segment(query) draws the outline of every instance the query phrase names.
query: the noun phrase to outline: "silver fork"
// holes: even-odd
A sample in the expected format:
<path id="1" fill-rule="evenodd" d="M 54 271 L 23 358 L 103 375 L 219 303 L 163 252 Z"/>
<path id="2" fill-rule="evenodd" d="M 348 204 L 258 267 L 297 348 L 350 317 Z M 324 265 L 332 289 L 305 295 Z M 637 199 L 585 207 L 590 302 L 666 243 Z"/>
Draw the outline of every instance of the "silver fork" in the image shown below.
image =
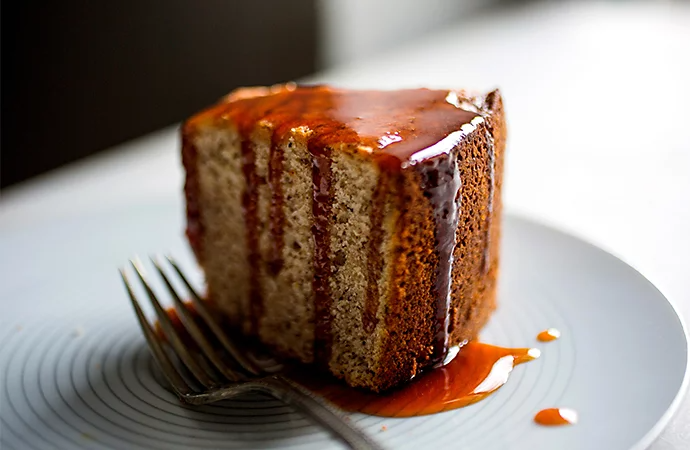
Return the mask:
<path id="1" fill-rule="evenodd" d="M 143 286 L 155 311 L 157 319 L 165 338 L 160 337 L 146 318 L 135 295 L 124 268 L 120 272 L 144 335 L 156 361 L 175 392 L 182 401 L 194 405 L 216 402 L 250 392 L 257 392 L 267 394 L 292 406 L 332 433 L 352 449 L 382 449 L 379 445 L 351 424 L 330 405 L 305 388 L 281 374 L 268 373 L 246 355 L 221 328 L 213 318 L 197 293 L 174 260 L 169 257 L 164 258 L 191 294 L 192 304 L 199 316 L 227 353 L 226 360 L 211 345 L 209 338 L 199 326 L 164 271 L 158 259 L 151 259 L 156 270 L 164 282 L 173 300 L 176 311 L 186 330 L 201 351 L 192 353 L 185 345 L 182 337 L 156 296 L 144 273 L 141 263 L 137 260 L 129 260 L 137 277 Z M 168 347 L 188 370 L 187 377 L 173 364 L 164 346 Z"/>

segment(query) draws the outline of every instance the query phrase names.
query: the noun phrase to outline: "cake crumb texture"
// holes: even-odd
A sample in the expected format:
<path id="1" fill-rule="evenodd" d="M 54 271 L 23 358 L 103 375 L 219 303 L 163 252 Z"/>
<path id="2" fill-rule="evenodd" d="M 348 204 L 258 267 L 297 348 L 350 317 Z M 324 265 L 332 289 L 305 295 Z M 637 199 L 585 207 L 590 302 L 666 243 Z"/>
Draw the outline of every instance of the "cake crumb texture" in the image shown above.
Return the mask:
<path id="1" fill-rule="evenodd" d="M 448 347 L 476 338 L 494 309 L 499 262 L 502 177 L 506 134 L 502 100 L 497 90 L 481 97 L 455 90 L 452 103 L 443 91 L 343 91 L 324 87 L 302 88 L 282 86 L 236 91 L 219 104 L 191 118 L 182 127 L 189 240 L 206 275 L 209 297 L 235 328 L 272 348 L 277 355 L 316 365 L 354 386 L 380 392 L 403 383 L 439 359 Z M 440 211 L 425 186 L 442 182 L 440 169 L 459 174 L 459 189 L 456 199 L 444 199 L 444 208 L 458 203 L 457 226 L 452 222 L 455 243 L 451 267 L 441 261 L 439 214 L 445 219 L 452 211 Z M 464 133 L 457 141 L 426 158 L 414 159 L 416 138 L 423 149 L 462 128 Z M 440 298 L 438 281 L 443 267 L 449 267 L 451 281 L 448 299 Z M 360 136 L 356 130 L 386 130 L 383 136 Z M 388 123 L 385 117 L 387 99 L 393 99 Z M 368 114 L 366 99 L 377 100 Z M 338 104 L 352 108 L 341 114 Z M 457 105 L 471 105 L 465 111 Z M 416 124 L 428 126 L 419 131 Z"/>

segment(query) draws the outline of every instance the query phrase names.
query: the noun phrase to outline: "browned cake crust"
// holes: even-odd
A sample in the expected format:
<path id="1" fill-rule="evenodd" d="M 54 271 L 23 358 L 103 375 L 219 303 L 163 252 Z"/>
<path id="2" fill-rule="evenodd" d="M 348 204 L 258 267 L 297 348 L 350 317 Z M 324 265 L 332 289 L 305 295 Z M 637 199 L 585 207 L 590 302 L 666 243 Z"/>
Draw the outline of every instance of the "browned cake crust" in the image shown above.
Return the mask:
<path id="1" fill-rule="evenodd" d="M 496 90 L 483 97 L 459 91 L 347 91 L 324 87 L 282 87 L 238 90 L 218 105 L 188 120 L 182 130 L 189 240 L 207 276 L 210 296 L 233 322 L 283 355 L 318 364 L 352 385 L 378 391 L 393 387 L 443 359 L 449 347 L 475 338 L 494 308 L 498 267 L 505 122 L 500 94 Z"/>
<path id="2" fill-rule="evenodd" d="M 482 98 L 471 98 L 484 113 L 487 120 L 479 125 L 457 148 L 461 183 L 461 199 L 452 273 L 451 303 L 449 313 L 448 346 L 459 345 L 476 338 L 495 308 L 497 278 L 498 274 L 502 203 L 501 198 L 506 130 L 502 100 L 497 90 Z M 387 388 L 408 380 L 424 368 L 437 361 L 433 356 L 433 344 L 438 337 L 433 334 L 435 317 L 433 285 L 436 274 L 428 268 L 438 266 L 438 254 L 435 250 L 433 209 L 418 187 L 423 185 L 418 171 L 406 173 L 407 179 L 400 183 L 408 188 L 400 198 L 402 214 L 397 235 L 400 245 L 395 256 L 395 287 L 389 302 L 391 309 L 387 321 L 388 335 L 380 371 L 376 374 L 375 385 Z"/>

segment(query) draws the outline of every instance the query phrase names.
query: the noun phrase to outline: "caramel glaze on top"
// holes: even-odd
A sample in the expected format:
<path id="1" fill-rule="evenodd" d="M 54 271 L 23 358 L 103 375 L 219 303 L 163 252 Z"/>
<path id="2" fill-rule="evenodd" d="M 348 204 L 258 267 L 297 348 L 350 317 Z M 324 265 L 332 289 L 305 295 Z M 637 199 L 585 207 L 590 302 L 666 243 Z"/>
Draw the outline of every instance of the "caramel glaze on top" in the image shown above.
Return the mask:
<path id="1" fill-rule="evenodd" d="M 256 172 L 251 135 L 260 122 L 270 124 L 273 132 L 269 161 L 268 183 L 272 192 L 270 229 L 272 234 L 273 256 L 268 266 L 275 275 L 282 267 L 283 227 L 285 219 L 282 204 L 281 179 L 283 167 L 281 145 L 287 141 L 291 130 L 300 127 L 307 130 L 307 147 L 313 159 L 312 172 L 315 252 L 313 284 L 316 322 L 315 339 L 316 359 L 325 363 L 330 357 L 330 314 L 332 302 L 329 285 L 332 267 L 329 254 L 331 205 L 333 196 L 331 178 L 331 151 L 344 145 L 356 147 L 363 154 L 369 154 L 381 169 L 381 179 L 375 197 L 385 194 L 383 187 L 396 172 L 414 165 L 420 173 L 425 196 L 429 198 L 436 222 L 437 254 L 439 258 L 435 287 L 436 309 L 435 339 L 433 361 L 441 361 L 447 350 L 452 258 L 458 217 L 460 181 L 456 158 L 438 158 L 452 152 L 473 128 L 474 121 L 481 118 L 476 105 L 463 109 L 456 92 L 444 90 L 415 89 L 392 91 L 362 91 L 342 90 L 324 86 L 297 87 L 294 83 L 270 88 L 246 88 L 233 92 L 221 103 L 190 119 L 184 128 L 191 131 L 203 124 L 229 122 L 235 124 L 242 139 L 243 165 L 247 186 L 243 199 L 247 232 L 247 244 L 252 277 L 257 278 L 259 261 L 257 203 L 259 179 Z M 371 270 L 363 320 L 366 330 L 374 330 L 377 303 L 375 285 L 383 266 L 379 252 L 383 209 L 375 200 L 371 213 L 372 233 L 368 257 Z M 258 280 L 254 278 L 251 282 L 251 321 L 255 331 L 263 309 Z M 203 225 L 199 220 L 198 208 L 193 204 L 188 206 L 190 243 L 197 243 L 196 251 L 200 252 L 199 237 Z M 192 172 L 188 190 L 196 189 Z"/>
<path id="2" fill-rule="evenodd" d="M 231 94 L 222 102 L 192 119 L 192 124 L 200 124 L 207 121 L 228 120 L 236 124 L 242 136 L 249 136 L 261 120 L 273 125 L 277 143 L 284 141 L 292 128 L 307 127 L 313 132 L 309 140 L 310 149 L 317 156 L 327 156 L 330 148 L 344 144 L 353 144 L 368 148 L 376 160 L 383 160 L 388 168 L 398 168 L 404 166 L 415 154 L 440 142 L 454 131 L 459 131 L 463 125 L 469 122 L 479 114 L 460 108 L 456 92 L 444 90 L 414 89 L 392 91 L 356 90 L 343 90 L 325 86 L 313 86 L 297 87 L 293 83 L 271 88 L 242 89 Z M 438 148 L 435 157 L 442 152 L 448 153 L 453 145 Z"/>

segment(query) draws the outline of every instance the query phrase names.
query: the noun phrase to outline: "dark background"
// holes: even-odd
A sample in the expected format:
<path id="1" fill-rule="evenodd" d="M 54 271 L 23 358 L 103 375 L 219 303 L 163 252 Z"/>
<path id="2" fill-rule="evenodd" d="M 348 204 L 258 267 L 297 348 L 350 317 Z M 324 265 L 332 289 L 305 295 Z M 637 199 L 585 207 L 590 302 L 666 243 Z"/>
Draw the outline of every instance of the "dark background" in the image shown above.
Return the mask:
<path id="1" fill-rule="evenodd" d="M 185 0 L 51 1 L 22 0 L 2 5 L 2 25 L 2 120 L 0 156 L 0 189 L 87 155 L 178 121 L 214 101 L 236 86 L 268 84 L 289 80 L 312 73 L 315 69 L 317 32 L 315 0 L 262 0 L 252 1 L 206 0 L 193 2 Z"/>

